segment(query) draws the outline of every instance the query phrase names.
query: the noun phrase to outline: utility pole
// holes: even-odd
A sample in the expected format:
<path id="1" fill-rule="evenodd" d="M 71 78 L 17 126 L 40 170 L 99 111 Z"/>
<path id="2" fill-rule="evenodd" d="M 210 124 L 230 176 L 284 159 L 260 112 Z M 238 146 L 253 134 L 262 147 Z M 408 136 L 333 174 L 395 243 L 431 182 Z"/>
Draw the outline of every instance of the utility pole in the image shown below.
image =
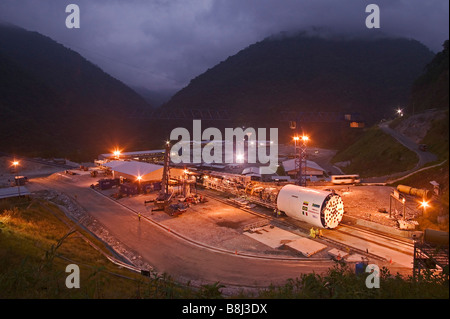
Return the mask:
<path id="1" fill-rule="evenodd" d="M 15 160 L 12 163 L 13 167 L 14 165 L 14 170 L 15 174 L 14 181 L 16 184 L 18 188 L 18 193 L 19 197 L 21 196 L 20 189 L 20 177 L 18 175 L 18 171 L 19 161 Z"/>

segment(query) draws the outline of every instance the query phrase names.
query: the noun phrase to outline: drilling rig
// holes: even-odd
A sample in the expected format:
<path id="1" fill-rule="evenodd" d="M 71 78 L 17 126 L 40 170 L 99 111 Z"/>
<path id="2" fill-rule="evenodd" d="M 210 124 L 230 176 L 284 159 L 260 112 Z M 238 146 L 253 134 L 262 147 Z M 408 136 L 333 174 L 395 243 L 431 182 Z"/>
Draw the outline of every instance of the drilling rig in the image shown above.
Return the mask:
<path id="1" fill-rule="evenodd" d="M 155 204 L 158 210 L 166 210 L 172 200 L 173 192 L 169 192 L 170 167 L 170 142 L 166 142 L 165 152 L 164 157 L 164 164 L 162 181 L 161 185 L 161 189 L 155 201 Z"/>

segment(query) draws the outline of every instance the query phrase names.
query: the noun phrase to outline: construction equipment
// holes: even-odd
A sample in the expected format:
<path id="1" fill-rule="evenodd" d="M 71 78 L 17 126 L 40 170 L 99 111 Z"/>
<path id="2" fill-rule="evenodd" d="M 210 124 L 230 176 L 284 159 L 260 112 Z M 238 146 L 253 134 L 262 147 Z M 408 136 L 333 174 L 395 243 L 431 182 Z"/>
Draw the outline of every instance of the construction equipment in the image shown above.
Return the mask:
<path id="1" fill-rule="evenodd" d="M 314 226 L 331 229 L 336 228 L 341 221 L 344 213 L 344 206 L 342 198 L 333 191 L 332 192 L 312 189 L 295 185 L 285 185 L 279 192 L 277 198 L 277 209 L 283 212 L 289 217 L 306 222 Z"/>
<path id="2" fill-rule="evenodd" d="M 164 164 L 162 181 L 161 185 L 161 189 L 157 197 L 154 202 L 157 209 L 155 210 L 162 210 L 166 211 L 166 210 L 169 205 L 171 201 L 173 196 L 173 192 L 169 192 L 170 167 L 170 142 L 166 143 L 164 158 Z"/>
<path id="3" fill-rule="evenodd" d="M 398 191 L 405 194 L 411 195 L 416 197 L 420 197 L 424 199 L 424 200 L 428 200 L 432 198 L 432 194 L 429 190 L 423 189 L 419 189 L 404 185 L 398 185 L 397 188 Z"/>
<path id="4" fill-rule="evenodd" d="M 171 216 L 176 216 L 181 214 L 187 210 L 187 205 L 183 203 L 179 203 L 177 204 L 172 204 L 168 205 L 165 209 L 165 212 Z"/>

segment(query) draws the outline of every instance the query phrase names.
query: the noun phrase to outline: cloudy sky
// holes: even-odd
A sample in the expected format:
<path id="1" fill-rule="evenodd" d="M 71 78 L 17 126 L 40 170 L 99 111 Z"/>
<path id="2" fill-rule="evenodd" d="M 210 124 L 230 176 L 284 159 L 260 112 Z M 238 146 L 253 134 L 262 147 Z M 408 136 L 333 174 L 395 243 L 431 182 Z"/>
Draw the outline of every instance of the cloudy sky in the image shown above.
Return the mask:
<path id="1" fill-rule="evenodd" d="M 449 0 L 443 0 L 285 0 L 68 0 L 0 0 L 0 21 L 5 21 L 48 36 L 81 54 L 115 77 L 132 86 L 141 86 L 152 90 L 179 89 L 187 85 L 191 79 L 248 46 L 269 36 L 283 31 L 298 30 L 313 27 L 325 27 L 343 32 L 356 32 L 366 30 L 365 21 L 368 14 L 364 11 L 368 4 L 375 3 L 380 7 L 381 31 L 389 35 L 402 36 L 419 40 L 435 52 L 440 51 L 443 43 L 449 37 Z M 81 22 L 79 29 L 68 29 L 65 24 L 67 14 L 64 9 L 71 3 L 79 5 Z"/>

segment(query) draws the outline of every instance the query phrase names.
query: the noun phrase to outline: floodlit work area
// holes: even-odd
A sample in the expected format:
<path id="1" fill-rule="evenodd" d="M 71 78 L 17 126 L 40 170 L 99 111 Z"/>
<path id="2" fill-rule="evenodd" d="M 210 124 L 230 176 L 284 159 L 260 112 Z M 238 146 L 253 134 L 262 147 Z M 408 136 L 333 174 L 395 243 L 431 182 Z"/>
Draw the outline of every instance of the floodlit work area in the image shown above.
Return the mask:
<path id="1" fill-rule="evenodd" d="M 142 220 L 150 220 L 184 236 L 192 241 L 213 247 L 238 253 L 324 259 L 348 258 L 349 261 L 357 262 L 371 258 L 392 262 L 392 257 L 382 249 L 378 250 L 372 243 L 353 241 L 348 245 L 348 236 L 352 236 L 351 232 L 337 236 L 331 229 L 337 228 L 344 216 L 345 199 L 351 198 L 356 189 L 362 190 L 368 186 L 339 186 L 339 192 L 335 189 L 331 190 L 326 186 L 311 188 L 304 188 L 290 184 L 256 182 L 244 175 L 198 170 L 180 170 L 175 168 L 179 174 L 168 179 L 167 191 L 171 195 L 165 206 L 163 201 L 158 203 L 158 198 L 165 193 L 162 181 L 149 181 L 151 186 L 146 187 L 143 180 L 137 180 L 134 174 L 130 179 L 141 190 L 134 193 L 127 193 L 120 182 L 104 187 L 102 178 L 94 186 L 95 190 L 105 196 L 112 198 L 137 213 Z M 100 174 L 110 174 L 118 178 L 114 169 L 124 164 L 111 162 L 97 169 Z M 411 267 L 412 249 L 398 259 L 397 266 Z M 377 214 L 380 203 L 375 201 L 372 207 L 366 207 L 366 211 Z M 126 167 L 137 165 L 132 162 L 124 162 Z M 364 192 L 367 196 L 374 191 L 369 188 Z M 155 167 L 155 171 L 162 170 L 164 176 L 164 167 Z M 389 202 L 388 194 L 384 204 Z M 360 218 L 355 213 L 355 221 Z M 350 212 L 346 210 L 346 215 L 351 216 Z M 350 199 L 350 208 L 354 202 Z M 283 203 L 283 196 L 288 198 Z"/>
<path id="2" fill-rule="evenodd" d="M 100 238 L 113 243 L 123 242 L 119 249 L 133 265 L 144 264 L 163 271 L 180 271 L 183 278 L 192 276 L 174 268 L 169 261 L 158 261 L 157 246 L 161 239 L 152 239 L 151 244 L 143 239 L 149 236 L 155 236 L 153 231 L 143 229 L 148 227 L 162 230 L 164 245 L 174 245 L 179 241 L 188 246 L 186 253 L 193 247 L 205 252 L 226 254 L 231 258 L 236 256 L 284 262 L 314 262 L 324 265 L 339 259 L 356 264 L 372 262 L 390 267 L 404 273 L 410 273 L 413 267 L 414 253 L 414 235 L 420 235 L 412 222 L 423 210 L 410 204 L 418 192 L 400 187 L 361 185 L 356 184 L 336 185 L 329 183 L 299 186 L 287 181 L 267 181 L 256 180 L 245 174 L 237 174 L 198 167 L 184 168 L 172 166 L 166 151 L 162 160 L 155 163 L 115 157 L 75 168 L 61 170 L 46 177 L 33 178 L 26 182 L 27 196 L 42 196 L 44 190 L 61 194 L 49 196 L 52 200 L 66 194 L 67 214 L 77 211 L 72 217 Z M 308 272 L 316 269 L 308 263 Z"/>

